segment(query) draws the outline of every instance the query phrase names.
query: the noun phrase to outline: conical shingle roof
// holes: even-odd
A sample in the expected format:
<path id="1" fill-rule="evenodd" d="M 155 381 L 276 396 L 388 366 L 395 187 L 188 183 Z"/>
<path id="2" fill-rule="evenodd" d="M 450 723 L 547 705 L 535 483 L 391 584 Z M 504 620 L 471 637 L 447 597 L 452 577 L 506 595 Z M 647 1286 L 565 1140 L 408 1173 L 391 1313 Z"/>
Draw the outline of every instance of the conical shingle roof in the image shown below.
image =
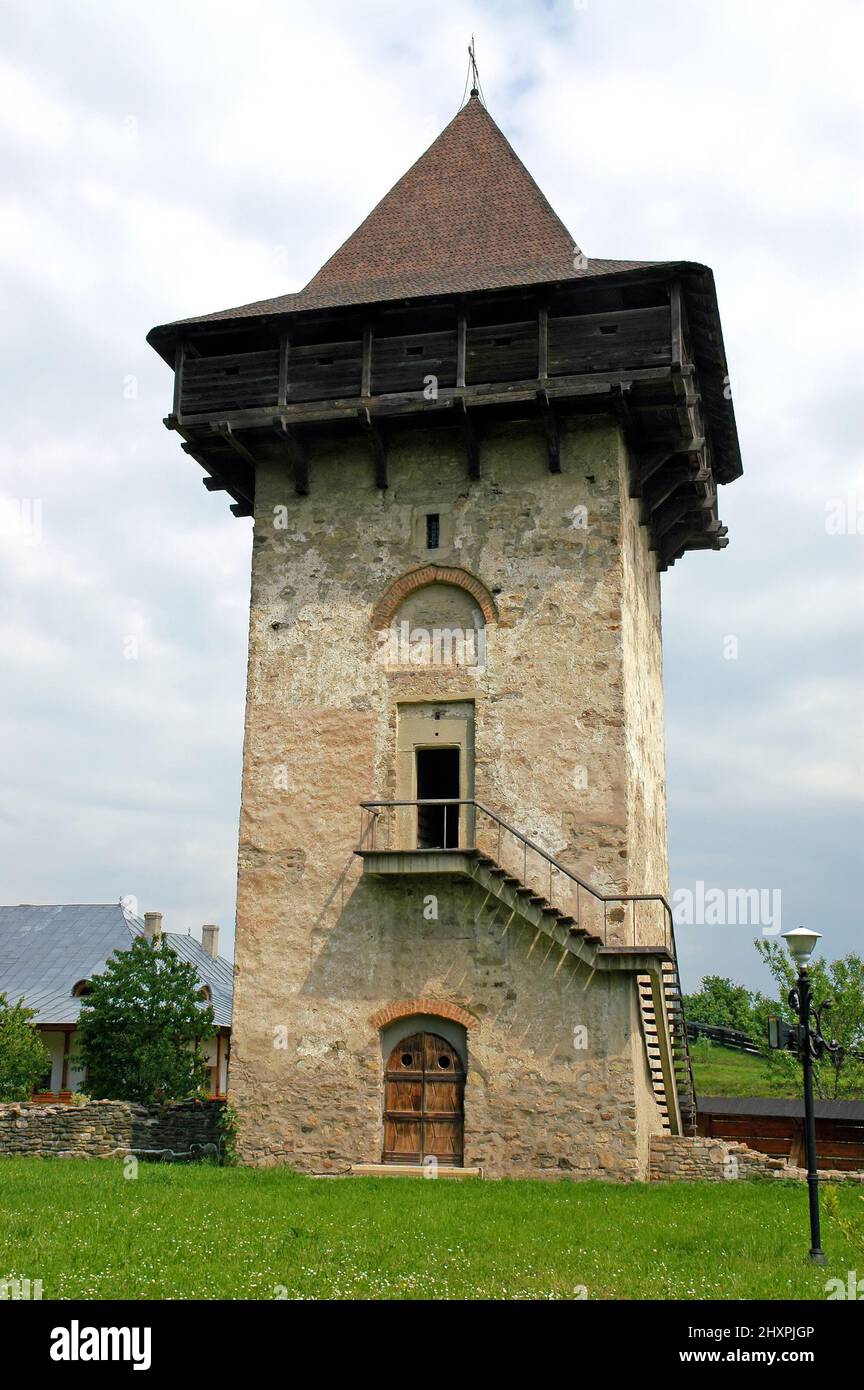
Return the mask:
<path id="1" fill-rule="evenodd" d="M 609 274 L 641 268 L 649 262 L 597 259 L 581 263 L 576 243 L 478 97 L 472 96 L 423 154 L 301 291 L 186 320 L 190 323 L 372 303 L 419 296 L 476 291 Z"/>
<path id="2" fill-rule="evenodd" d="M 432 293 L 453 287 L 485 288 L 489 284 L 518 283 L 527 275 L 555 278 L 572 274 L 576 243 L 479 99 L 473 95 L 438 137 L 311 280 L 305 292 L 340 294 L 358 286 L 375 297 L 389 297 L 397 285 L 409 293 Z"/>

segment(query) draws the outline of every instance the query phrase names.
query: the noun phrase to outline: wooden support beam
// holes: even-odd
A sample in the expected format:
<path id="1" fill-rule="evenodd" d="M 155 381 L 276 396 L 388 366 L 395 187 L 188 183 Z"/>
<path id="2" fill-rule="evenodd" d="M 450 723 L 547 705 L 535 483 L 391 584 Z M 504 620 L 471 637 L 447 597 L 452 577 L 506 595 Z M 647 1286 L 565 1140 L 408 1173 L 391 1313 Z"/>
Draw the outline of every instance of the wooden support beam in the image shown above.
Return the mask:
<path id="1" fill-rule="evenodd" d="M 660 401 L 639 401 L 638 408 L 640 415 L 648 415 L 659 412 L 664 414 L 677 409 L 684 409 L 685 401 L 664 399 Z M 694 393 L 689 404 L 694 405 L 700 403 L 701 397 Z"/>
<path id="2" fill-rule="evenodd" d="M 691 495 L 674 497 L 652 517 L 651 529 L 652 541 L 652 548 L 657 550 L 659 541 L 688 514 L 697 512 L 700 508 L 700 499 Z"/>
<path id="3" fill-rule="evenodd" d="M 674 450 L 670 445 L 659 448 L 634 451 L 631 457 L 631 476 L 630 495 L 634 497 L 641 497 L 648 482 L 667 462 L 673 456 Z"/>
<path id="4" fill-rule="evenodd" d="M 643 497 L 647 485 L 660 469 L 671 459 L 680 456 L 700 456 L 705 446 L 705 437 L 693 437 L 634 451 L 631 456 L 631 478 L 630 495 L 634 497 Z"/>
<path id="5" fill-rule="evenodd" d="M 728 528 L 715 517 L 706 522 L 699 523 L 687 518 L 671 529 L 664 538 L 659 547 L 660 554 L 664 563 L 668 563 L 674 558 L 678 558 L 685 548 L 702 549 L 723 549 L 728 542 L 727 537 Z"/>
<path id="6" fill-rule="evenodd" d="M 361 396 L 366 399 L 372 395 L 372 361 L 373 329 L 371 325 L 365 325 L 363 334 L 361 381 Z"/>
<path id="7" fill-rule="evenodd" d="M 201 481 L 208 492 L 226 491 L 239 502 L 246 502 L 251 508 L 253 501 L 253 497 L 249 489 L 231 473 L 219 473 L 207 474 Z M 205 468 L 213 467 L 204 459 L 199 457 L 197 461 Z"/>
<path id="8" fill-rule="evenodd" d="M 538 403 L 543 421 L 547 444 L 548 460 L 548 465 L 550 473 L 561 473 L 560 442 L 558 423 L 554 408 L 548 394 L 544 389 L 537 392 Z"/>
<path id="9" fill-rule="evenodd" d="M 299 428 L 286 425 L 284 421 L 278 419 L 274 424 L 274 432 L 286 447 L 293 471 L 295 491 L 298 495 L 305 496 L 309 494 L 309 461 L 302 433 Z"/>
<path id="10" fill-rule="evenodd" d="M 683 484 L 693 482 L 697 470 L 692 462 L 681 462 L 670 467 L 660 474 L 643 493 L 643 520 L 648 521 L 653 513 Z"/>
<path id="11" fill-rule="evenodd" d="M 460 399 L 457 409 L 468 459 L 468 470 L 470 479 L 477 479 L 481 476 L 480 465 L 479 447 L 472 419 L 464 399 Z"/>
<path id="12" fill-rule="evenodd" d="M 458 390 L 453 387 L 440 388 L 437 401 L 429 401 L 421 390 L 374 396 L 366 403 L 379 419 L 385 416 L 438 411 L 457 404 L 463 395 L 469 406 L 506 405 L 532 402 L 536 398 L 537 382 L 535 377 L 504 383 L 481 383 Z M 650 383 L 660 385 L 671 382 L 672 376 L 670 367 L 633 368 L 625 372 L 595 372 L 550 377 L 546 388 L 551 398 L 593 398 L 608 401 L 613 384 Z M 289 423 L 314 424 L 355 418 L 360 398 L 355 396 L 291 403 L 284 408 L 282 415 Z M 268 427 L 272 422 L 274 409 L 272 405 L 239 409 L 220 416 L 242 430 Z M 211 426 L 214 416 L 212 411 L 185 415 L 184 424 L 191 427 Z M 667 412 L 676 408 L 676 402 L 669 400 L 656 407 Z"/>
<path id="13" fill-rule="evenodd" d="M 383 490 L 389 486 L 387 460 L 387 445 L 380 423 L 373 418 L 368 408 L 362 407 L 356 412 L 361 427 L 369 440 L 375 462 L 375 477 L 376 485 Z"/>
<path id="14" fill-rule="evenodd" d="M 219 434 L 230 444 L 237 454 L 247 462 L 254 470 L 257 466 L 257 461 L 255 456 L 243 442 L 238 438 L 229 422 L 225 421 L 216 423 L 212 426 L 213 432 Z"/>
<path id="15" fill-rule="evenodd" d="M 631 406 L 632 383 L 615 382 L 611 385 L 610 394 L 610 406 L 613 414 L 620 426 L 626 443 L 633 448 L 640 436 Z"/>
<path id="16" fill-rule="evenodd" d="M 467 339 L 467 321 L 465 313 L 459 313 L 457 320 L 457 341 L 456 390 L 464 389 L 466 385 Z"/>
<path id="17" fill-rule="evenodd" d="M 213 460 L 196 441 L 187 439 L 181 442 L 181 449 L 201 466 L 207 475 L 202 481 L 205 487 L 212 491 L 224 489 L 240 500 L 252 502 L 254 494 L 254 475 L 247 477 L 242 471 L 238 473 L 237 468 L 226 466 L 228 461 Z"/>
<path id="18" fill-rule="evenodd" d="M 175 351 L 175 368 L 172 415 L 175 420 L 179 420 L 182 413 L 182 392 L 183 370 L 185 355 L 185 343 L 179 342 Z"/>
<path id="19" fill-rule="evenodd" d="M 542 303 L 538 311 L 538 378 L 544 382 L 548 377 L 548 307 Z"/>
<path id="20" fill-rule="evenodd" d="M 280 336 L 280 350 L 279 375 L 277 397 L 277 402 L 280 408 L 287 404 L 288 369 L 290 352 L 290 341 L 287 331 Z"/>
<path id="21" fill-rule="evenodd" d="M 682 367 L 684 362 L 684 341 L 682 291 L 680 281 L 675 281 L 670 288 L 671 332 L 671 358 L 673 367 Z"/>

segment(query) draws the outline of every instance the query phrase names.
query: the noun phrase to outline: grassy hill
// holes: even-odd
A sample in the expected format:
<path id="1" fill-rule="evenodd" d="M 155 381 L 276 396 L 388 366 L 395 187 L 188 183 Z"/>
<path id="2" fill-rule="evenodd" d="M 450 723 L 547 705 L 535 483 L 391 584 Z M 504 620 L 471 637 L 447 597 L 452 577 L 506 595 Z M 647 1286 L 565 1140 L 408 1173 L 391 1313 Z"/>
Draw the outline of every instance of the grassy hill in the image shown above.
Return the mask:
<path id="1" fill-rule="evenodd" d="M 798 1097 L 802 1094 L 800 1084 L 796 1085 L 797 1078 L 787 1078 L 777 1073 L 771 1064 L 763 1057 L 736 1051 L 703 1039 L 690 1045 L 697 1096 Z"/>

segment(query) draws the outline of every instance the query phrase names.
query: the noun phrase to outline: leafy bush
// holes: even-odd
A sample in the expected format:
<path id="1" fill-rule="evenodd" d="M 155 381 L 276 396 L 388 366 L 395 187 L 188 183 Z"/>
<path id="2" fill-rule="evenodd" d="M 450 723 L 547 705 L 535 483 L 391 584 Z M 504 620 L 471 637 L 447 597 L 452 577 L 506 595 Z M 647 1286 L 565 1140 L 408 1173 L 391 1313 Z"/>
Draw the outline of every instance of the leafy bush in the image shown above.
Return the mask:
<path id="1" fill-rule="evenodd" d="M 23 1005 L 23 999 L 14 1005 L 10 1005 L 5 994 L 0 993 L 0 1102 L 28 1101 L 37 1082 L 51 1065 L 51 1059 L 39 1033 L 32 1022 L 36 1012 Z"/>
<path id="2" fill-rule="evenodd" d="M 193 966 L 180 960 L 166 944 L 137 937 L 130 949 L 111 956 L 104 973 L 93 977 L 91 993 L 83 1001 L 79 1024 L 80 1061 L 87 1067 L 89 1093 L 96 1099 L 116 1099 L 145 1103 L 175 1100 L 206 1094 L 209 1075 L 199 1041 L 213 1032 L 214 1018 L 212 1007 L 202 1001 L 200 981 Z"/>

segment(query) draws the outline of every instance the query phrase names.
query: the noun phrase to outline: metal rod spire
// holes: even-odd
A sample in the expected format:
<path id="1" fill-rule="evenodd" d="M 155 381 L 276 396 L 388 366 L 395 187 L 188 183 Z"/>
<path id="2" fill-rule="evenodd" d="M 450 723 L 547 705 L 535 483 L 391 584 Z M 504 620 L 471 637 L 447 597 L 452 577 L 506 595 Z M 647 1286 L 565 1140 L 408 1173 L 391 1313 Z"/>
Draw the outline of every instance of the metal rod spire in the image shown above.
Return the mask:
<path id="1" fill-rule="evenodd" d="M 473 98 L 479 96 L 480 92 L 479 74 L 476 61 L 474 36 L 472 35 L 468 50 L 472 84 L 470 94 Z"/>

